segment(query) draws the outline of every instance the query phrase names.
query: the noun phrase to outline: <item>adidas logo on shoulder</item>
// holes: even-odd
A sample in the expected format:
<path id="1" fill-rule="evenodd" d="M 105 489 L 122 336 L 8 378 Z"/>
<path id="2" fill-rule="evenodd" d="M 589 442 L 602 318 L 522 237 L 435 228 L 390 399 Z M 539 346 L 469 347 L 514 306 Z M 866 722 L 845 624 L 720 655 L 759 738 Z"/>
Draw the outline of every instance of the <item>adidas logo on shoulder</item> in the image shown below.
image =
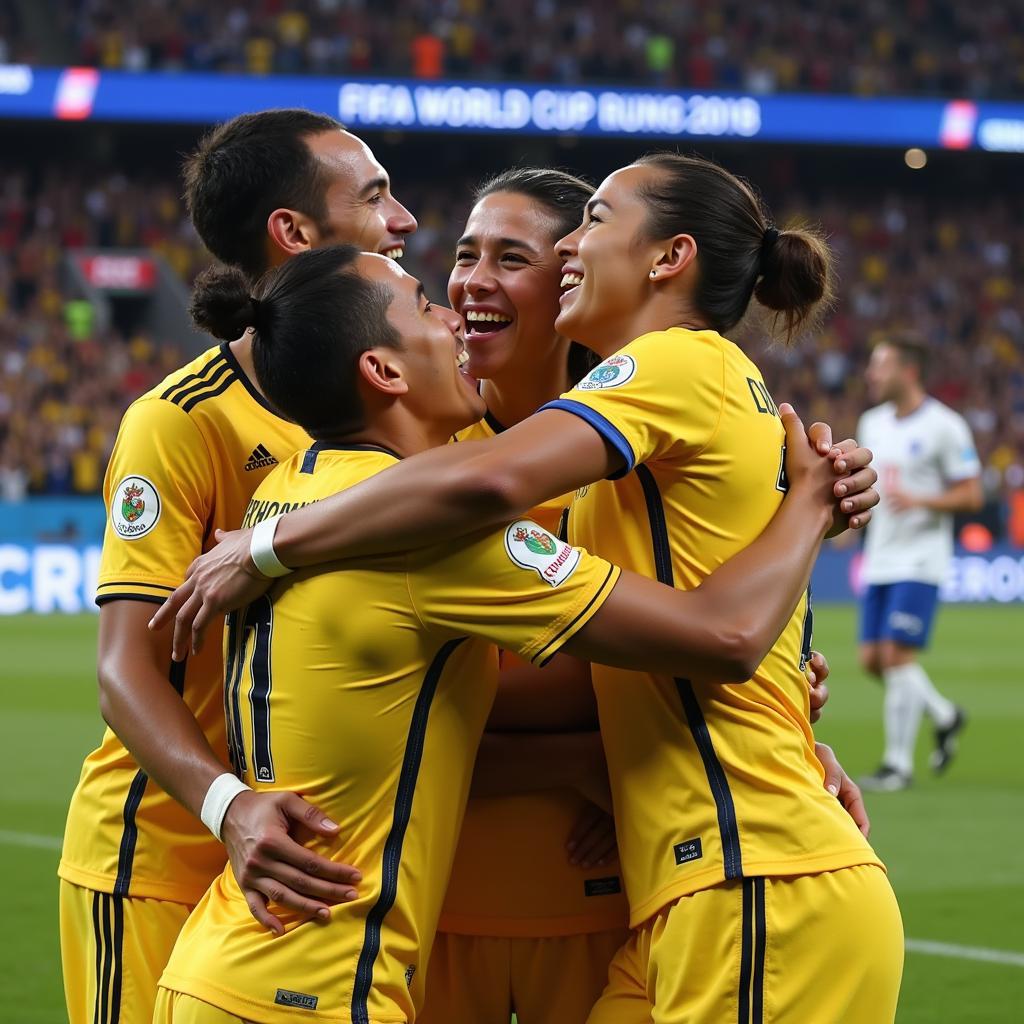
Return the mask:
<path id="1" fill-rule="evenodd" d="M 259 444 L 252 452 L 248 459 L 244 468 L 246 472 L 252 471 L 278 464 L 278 460 L 268 451 L 264 445 Z"/>

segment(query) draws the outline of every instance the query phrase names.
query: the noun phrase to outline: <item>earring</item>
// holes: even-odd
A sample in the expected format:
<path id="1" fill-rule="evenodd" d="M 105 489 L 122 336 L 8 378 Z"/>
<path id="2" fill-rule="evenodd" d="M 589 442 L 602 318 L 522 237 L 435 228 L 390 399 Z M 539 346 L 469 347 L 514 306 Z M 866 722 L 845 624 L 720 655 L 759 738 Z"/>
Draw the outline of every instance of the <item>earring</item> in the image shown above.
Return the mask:
<path id="1" fill-rule="evenodd" d="M 652 280 L 656 278 L 657 274 L 655 269 L 652 269 L 649 276 Z"/>

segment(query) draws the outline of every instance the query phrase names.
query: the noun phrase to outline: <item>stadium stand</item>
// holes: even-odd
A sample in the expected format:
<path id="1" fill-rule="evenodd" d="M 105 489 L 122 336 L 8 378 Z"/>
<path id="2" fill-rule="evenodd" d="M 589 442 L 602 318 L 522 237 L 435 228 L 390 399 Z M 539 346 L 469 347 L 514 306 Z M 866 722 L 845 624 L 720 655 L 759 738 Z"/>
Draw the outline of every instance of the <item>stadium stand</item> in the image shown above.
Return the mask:
<path id="1" fill-rule="evenodd" d="M 236 0 L 229 4 L 204 4 L 189 0 L 153 0 L 125 5 L 108 0 L 61 0 L 56 26 L 11 14 L 0 22 L 0 55 L 22 60 L 43 54 L 51 61 L 133 70 L 182 69 L 267 73 L 368 74 L 433 78 L 444 76 L 574 83 L 588 81 L 739 91 L 949 95 L 975 98 L 1024 96 L 1024 6 L 985 0 L 968 4 L 949 0 L 911 0 L 901 5 L 843 0 L 825 6 L 812 0 L 781 0 L 773 4 L 723 0 L 585 3 L 538 0 L 511 8 L 488 8 L 478 0 L 403 0 L 387 5 L 387 16 L 365 0 Z"/>
<path id="2" fill-rule="evenodd" d="M 905 194 L 866 198 L 840 190 L 810 207 L 795 195 L 779 218 L 808 217 L 825 225 L 837 254 L 841 284 L 839 301 L 818 332 L 791 350 L 764 347 L 756 322 L 746 326 L 746 342 L 759 357 L 775 399 L 792 401 L 806 417 L 826 419 L 839 431 L 851 433 L 866 402 L 862 373 L 870 346 L 889 329 L 913 327 L 926 337 L 934 351 L 932 392 L 968 417 L 985 464 L 987 494 L 1000 505 L 1024 487 L 1024 323 L 1011 281 L 1024 274 L 1024 218 L 1002 199 L 965 199 L 957 204 Z M 94 493 L 124 406 L 182 360 L 181 352 L 144 334 L 92 331 L 87 312 L 65 292 L 56 271 L 61 251 L 83 246 L 145 246 L 161 253 L 187 282 L 209 259 L 191 232 L 174 181 L 72 173 L 52 167 L 31 186 L 25 172 L 0 174 L 0 355 L 4 370 L 0 391 L 0 490 L 6 498 L 28 493 Z M 451 218 L 471 189 L 469 180 L 443 187 L 415 185 L 401 195 L 419 217 L 420 228 L 410 241 L 408 264 L 438 296 L 443 296 L 457 224 Z M 995 509 L 990 517 L 996 526 L 1006 518 Z"/>

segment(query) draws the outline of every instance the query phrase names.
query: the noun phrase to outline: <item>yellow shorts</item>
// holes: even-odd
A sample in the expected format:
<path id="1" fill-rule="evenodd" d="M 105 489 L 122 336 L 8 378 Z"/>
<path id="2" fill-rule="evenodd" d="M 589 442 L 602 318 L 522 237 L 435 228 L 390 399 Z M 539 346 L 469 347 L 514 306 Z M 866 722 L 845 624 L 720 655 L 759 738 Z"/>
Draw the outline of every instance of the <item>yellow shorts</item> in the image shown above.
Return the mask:
<path id="1" fill-rule="evenodd" d="M 61 879 L 59 901 L 61 956 L 69 1024 L 150 1024 L 157 990 L 157 982 L 169 957 L 176 938 L 191 909 L 185 905 L 162 900 L 119 897 L 84 888 Z"/>
<path id="2" fill-rule="evenodd" d="M 902 921 L 895 897 L 882 869 L 867 865 L 793 878 L 756 878 L 727 883 L 683 897 L 658 912 L 638 928 L 612 963 L 607 986 L 588 1019 L 588 1024 L 717 1024 L 724 1021 L 754 1024 L 885 1024 L 894 1021 L 904 958 Z"/>
<path id="3" fill-rule="evenodd" d="M 189 995 L 159 988 L 151 1024 L 249 1024 L 243 1019 Z"/>
<path id="4" fill-rule="evenodd" d="M 605 984 L 611 959 L 630 934 L 624 928 L 591 933 L 539 938 L 506 938 L 437 933 L 427 972 L 425 1006 L 417 1018 L 417 1024 L 508 1024 L 513 1010 L 517 1015 L 519 1024 L 582 1024 Z"/>

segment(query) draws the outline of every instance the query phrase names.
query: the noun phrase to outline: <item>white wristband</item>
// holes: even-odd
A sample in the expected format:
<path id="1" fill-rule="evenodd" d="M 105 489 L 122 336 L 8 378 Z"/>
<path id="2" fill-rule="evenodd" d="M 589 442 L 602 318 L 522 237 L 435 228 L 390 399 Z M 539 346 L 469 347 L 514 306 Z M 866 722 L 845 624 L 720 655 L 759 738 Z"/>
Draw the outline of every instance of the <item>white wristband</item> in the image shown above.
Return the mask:
<path id="1" fill-rule="evenodd" d="M 224 773 L 217 777 L 211 784 L 204 799 L 200 815 L 203 822 L 216 838 L 220 841 L 222 823 L 230 804 L 236 796 L 251 789 L 232 773 Z"/>
<path id="2" fill-rule="evenodd" d="M 281 562 L 274 551 L 273 540 L 281 514 L 262 521 L 256 525 L 251 536 L 250 549 L 250 556 L 258 571 L 268 578 L 277 578 L 285 576 L 293 571 Z"/>

